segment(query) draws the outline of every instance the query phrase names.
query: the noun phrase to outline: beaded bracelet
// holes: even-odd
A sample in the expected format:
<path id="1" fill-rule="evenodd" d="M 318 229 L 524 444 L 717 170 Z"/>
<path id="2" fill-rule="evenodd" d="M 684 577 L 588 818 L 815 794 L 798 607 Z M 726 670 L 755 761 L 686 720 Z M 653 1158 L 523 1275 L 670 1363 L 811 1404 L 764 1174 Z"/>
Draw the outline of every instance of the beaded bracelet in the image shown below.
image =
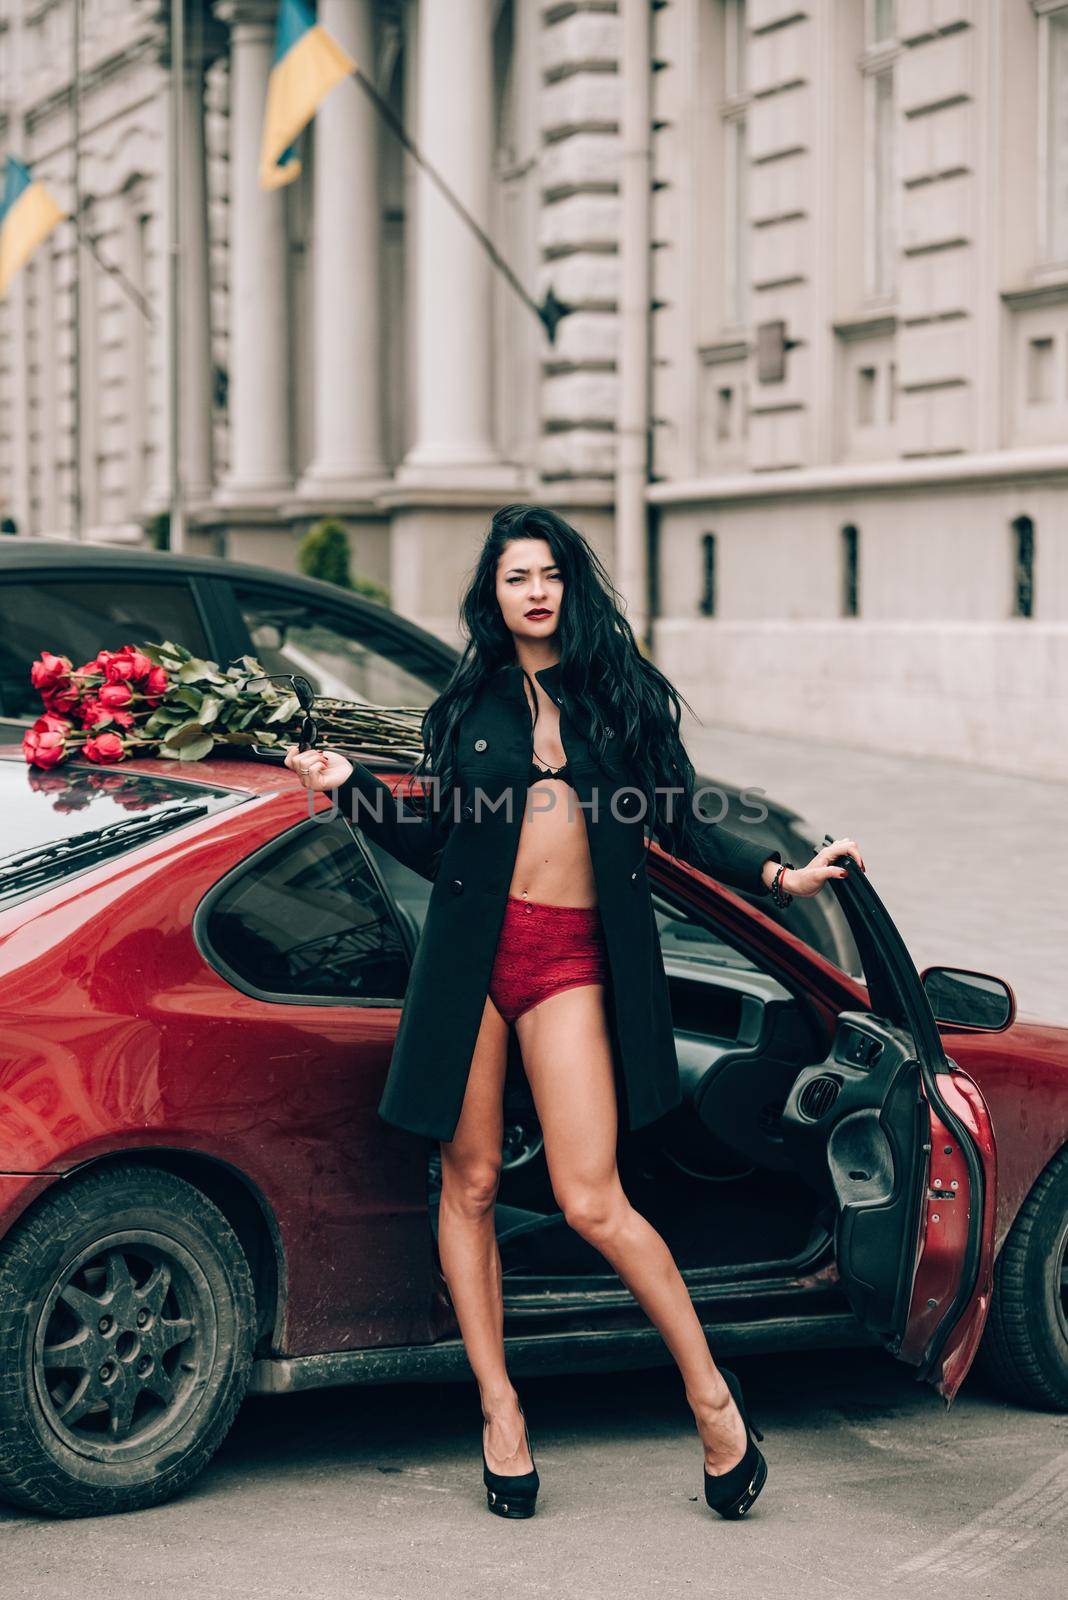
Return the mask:
<path id="1" fill-rule="evenodd" d="M 775 905 L 781 908 L 788 906 L 794 896 L 780 888 L 781 879 L 786 870 L 794 870 L 794 865 L 791 861 L 780 865 L 773 878 L 770 888 L 771 897 Z"/>

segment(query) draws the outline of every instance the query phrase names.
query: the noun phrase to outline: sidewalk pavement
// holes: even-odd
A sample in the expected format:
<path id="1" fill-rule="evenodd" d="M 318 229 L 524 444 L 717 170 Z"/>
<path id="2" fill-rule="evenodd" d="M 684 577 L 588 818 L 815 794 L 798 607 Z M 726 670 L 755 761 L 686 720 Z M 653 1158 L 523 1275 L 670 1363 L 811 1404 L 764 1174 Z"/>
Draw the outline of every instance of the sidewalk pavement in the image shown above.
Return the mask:
<path id="1" fill-rule="evenodd" d="M 1068 859 L 1064 837 L 1068 808 L 1068 785 L 1016 776 L 948 761 L 873 753 L 814 739 L 745 733 L 698 723 L 687 717 L 681 731 L 697 770 L 716 780 L 761 789 L 835 837 L 853 837 L 860 845 L 868 874 L 903 935 L 918 968 L 937 963 L 975 968 L 999 975 L 1014 986 L 1020 1014 L 1068 1025 Z"/>

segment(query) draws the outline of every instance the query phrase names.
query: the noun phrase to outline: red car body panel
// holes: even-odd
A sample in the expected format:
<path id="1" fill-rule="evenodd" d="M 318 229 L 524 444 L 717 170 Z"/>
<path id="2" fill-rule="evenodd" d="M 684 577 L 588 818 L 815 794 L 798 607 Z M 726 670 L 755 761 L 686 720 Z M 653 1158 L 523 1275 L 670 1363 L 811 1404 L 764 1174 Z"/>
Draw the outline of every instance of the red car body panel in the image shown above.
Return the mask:
<path id="1" fill-rule="evenodd" d="M 244 769 L 268 796 L 207 818 L 0 914 L 0 991 L 5 1021 L 0 1053 L 0 1172 L 65 1172 L 105 1155 L 154 1149 L 192 1152 L 239 1172 L 256 1195 L 280 1244 L 284 1286 L 274 1343 L 288 1353 L 424 1342 L 437 1335 L 430 1316 L 436 1280 L 426 1211 L 425 1162 L 417 1142 L 383 1124 L 377 1113 L 400 1008 L 267 1003 L 233 989 L 205 960 L 192 937 L 193 912 L 207 890 L 252 851 L 307 815 L 306 800 L 286 772 Z M 8 1181 L 0 1227 L 5 1229 L 41 1187 Z M 195 778 L 237 787 L 236 762 L 199 763 Z M 136 769 L 175 777 L 172 763 L 145 761 Z"/>
<path id="2" fill-rule="evenodd" d="M 192 935 L 193 914 L 204 893 L 249 854 L 307 815 L 306 798 L 285 770 L 225 757 L 198 763 L 190 778 L 251 795 L 247 802 L 179 830 L 0 913 L 0 1233 L 51 1183 L 87 1162 L 132 1152 L 181 1151 L 239 1174 L 263 1211 L 278 1252 L 279 1303 L 271 1347 L 288 1355 L 432 1341 L 451 1329 L 443 1318 L 427 1211 L 424 1143 L 384 1123 L 376 1113 L 400 1013 L 396 1007 L 266 1002 L 236 990 L 205 960 Z M 1039 1171 L 1068 1138 L 1068 1029 L 1017 1023 L 1000 1035 L 944 1030 L 946 1048 L 963 1072 L 941 1081 L 946 1097 L 971 1128 L 992 1174 L 993 1135 L 965 1073 L 980 1087 L 996 1131 L 999 1184 L 987 1183 L 985 1204 L 997 1222 L 970 1306 L 943 1354 L 941 1390 L 950 1397 L 971 1359 L 989 1298 L 991 1260 Z M 748 903 L 650 845 L 650 869 L 700 905 L 714 900 L 725 933 L 806 994 L 830 1041 L 839 1009 L 868 1006 L 866 989 Z M 924 1227 L 944 1227 L 939 1248 L 926 1251 L 914 1290 L 916 1302 L 936 1295 L 948 1269 L 955 1221 L 933 1224 L 930 1203 Z M 140 759 L 123 769 L 174 778 L 175 763 Z M 938 1173 L 960 1178 L 956 1166 L 939 1157 Z"/>
<path id="3" fill-rule="evenodd" d="M 955 1293 L 968 1240 L 970 1218 L 976 1202 L 969 1168 L 956 1139 L 932 1109 L 932 1134 L 925 1203 L 917 1242 L 916 1261 L 906 1332 L 898 1353 L 901 1360 L 919 1365 L 944 1313 L 945 1301 Z M 981 1249 L 973 1291 L 940 1356 L 936 1389 L 950 1404 L 968 1371 L 983 1332 L 992 1294 L 994 1221 L 997 1201 L 997 1154 L 986 1104 L 973 1081 L 960 1072 L 938 1075 L 940 1094 L 970 1133 L 983 1163 Z"/>

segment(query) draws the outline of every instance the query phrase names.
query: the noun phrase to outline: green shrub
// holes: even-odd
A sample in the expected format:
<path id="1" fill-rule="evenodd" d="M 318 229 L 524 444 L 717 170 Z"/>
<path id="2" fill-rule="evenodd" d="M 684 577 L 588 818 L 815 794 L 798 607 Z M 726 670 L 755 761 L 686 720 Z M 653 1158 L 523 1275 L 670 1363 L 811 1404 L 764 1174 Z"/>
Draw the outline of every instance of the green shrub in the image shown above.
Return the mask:
<path id="1" fill-rule="evenodd" d="M 170 512 L 165 510 L 153 516 L 146 525 L 145 531 L 149 541 L 150 546 L 158 551 L 168 551 L 170 547 Z"/>
<path id="2" fill-rule="evenodd" d="M 299 545 L 297 555 L 298 568 L 303 574 L 328 582 L 384 604 L 389 602 L 388 590 L 372 580 L 353 576 L 350 569 L 350 552 L 348 534 L 344 524 L 337 518 L 325 518 L 310 528 Z"/>

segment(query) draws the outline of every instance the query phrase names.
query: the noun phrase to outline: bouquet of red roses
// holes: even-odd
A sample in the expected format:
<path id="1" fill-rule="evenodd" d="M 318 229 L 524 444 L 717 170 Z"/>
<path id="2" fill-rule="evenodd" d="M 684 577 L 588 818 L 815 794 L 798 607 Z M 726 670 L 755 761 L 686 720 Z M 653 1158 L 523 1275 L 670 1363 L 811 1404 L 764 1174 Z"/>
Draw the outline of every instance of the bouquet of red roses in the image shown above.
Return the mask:
<path id="1" fill-rule="evenodd" d="M 22 749 L 29 764 L 53 768 L 74 754 L 99 765 L 113 765 L 134 754 L 188 761 L 203 759 L 219 746 L 283 748 L 295 742 L 301 709 L 295 693 L 270 681 L 257 659 L 244 655 L 225 669 L 213 661 L 198 659 L 182 646 L 167 641 L 100 651 L 94 659 L 74 668 L 69 658 L 43 651 L 31 667 L 31 681 L 41 694 L 45 710 L 23 737 Z M 315 707 L 318 726 L 335 748 L 377 752 L 390 759 L 419 753 L 421 715 L 416 709 L 375 707 L 323 699 Z"/>

